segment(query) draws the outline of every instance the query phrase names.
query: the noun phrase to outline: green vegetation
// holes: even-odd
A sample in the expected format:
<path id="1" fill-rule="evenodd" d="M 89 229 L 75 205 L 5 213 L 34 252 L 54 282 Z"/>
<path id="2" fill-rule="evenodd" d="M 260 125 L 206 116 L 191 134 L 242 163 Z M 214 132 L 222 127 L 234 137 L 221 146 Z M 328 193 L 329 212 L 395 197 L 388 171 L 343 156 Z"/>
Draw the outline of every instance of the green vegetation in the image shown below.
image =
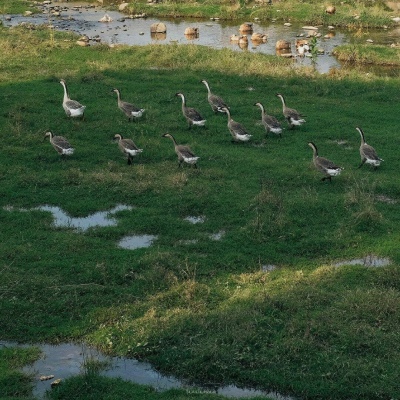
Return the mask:
<path id="1" fill-rule="evenodd" d="M 47 396 L 52 400 L 69 400 L 72 398 L 76 400 L 134 400 L 138 399 L 143 400 L 222 400 L 227 398 L 213 394 L 196 393 L 196 391 L 190 391 L 173 389 L 160 393 L 149 387 L 143 387 L 117 379 L 106 378 L 95 375 L 89 377 L 84 375 L 83 376 L 75 377 L 68 380 L 60 385 Z"/>
<path id="2" fill-rule="evenodd" d="M 334 55 L 341 61 L 350 62 L 356 64 L 372 64 L 377 65 L 400 66 L 400 51 L 398 47 L 393 47 L 374 45 L 372 46 L 367 44 L 365 45 L 342 45 L 335 48 Z"/>
<path id="3" fill-rule="evenodd" d="M 0 400 L 7 400 L 17 399 L 22 400 L 29 400 L 33 399 L 31 394 L 32 390 L 32 383 L 30 378 L 17 370 L 24 366 L 33 363 L 38 358 L 40 351 L 35 347 L 28 348 L 5 347 L 0 349 Z"/>
<path id="4" fill-rule="evenodd" d="M 388 26 L 394 25 L 391 19 L 392 11 L 385 6 L 384 1 L 348 1 L 344 2 L 337 0 L 328 3 L 314 0 L 283 0 L 279 1 L 273 0 L 271 5 L 266 1 L 257 2 L 242 0 L 233 1 L 229 0 L 213 1 L 163 1 L 156 3 L 149 3 L 145 0 L 132 1 L 125 11 L 130 14 L 138 14 L 145 13 L 149 16 L 158 17 L 169 17 L 218 18 L 226 20 L 241 20 L 258 18 L 264 21 L 272 20 L 290 22 L 301 21 L 308 24 L 322 25 L 331 25 L 354 28 L 368 28 Z M 335 14 L 326 14 L 326 8 L 329 4 L 335 6 L 336 10 Z"/>
<path id="5" fill-rule="evenodd" d="M 396 399 L 400 394 L 396 365 L 400 358 L 400 283 L 398 155 L 398 115 L 392 108 L 399 103 L 399 78 L 379 78 L 338 71 L 322 77 L 311 69 L 295 69 L 286 59 L 185 45 L 110 48 L 104 45 L 82 48 L 74 44 L 76 37 L 47 30 L 0 29 L 0 138 L 2 145 L 0 171 L 0 273 L 0 323 L 3 339 L 33 342 L 84 340 L 109 353 L 149 360 L 162 371 L 196 383 L 229 384 L 276 390 L 309 399 Z M 126 392 L 135 386 L 116 380 L 106 380 L 94 374 L 65 381 L 51 396 L 55 398 L 129 398 Z M 79 234 L 72 229 L 53 226 L 51 214 L 34 209 L 43 204 L 58 206 L 73 217 L 82 217 L 126 203 L 135 209 L 117 212 L 117 226 L 90 229 Z M 265 133 L 255 102 L 259 101 L 286 126 L 277 92 L 284 93 L 288 104 L 306 115 L 307 124 L 292 131 L 285 129 L 282 139 Z M 254 134 L 250 143 L 232 145 L 225 115 L 214 115 L 206 100 L 206 90 L 200 79 L 208 79 L 212 89 L 231 105 L 232 116 Z M 330 183 L 322 181 L 312 166 L 308 141 L 315 142 L 321 153 L 346 169 Z M 160 137 L 168 130 L 181 143 L 188 143 L 199 157 L 199 169 L 179 168 L 171 142 Z M 366 165 L 358 170 L 360 137 L 354 127 L 362 126 L 367 140 L 385 160 L 376 172 Z M 59 78 L 66 79 L 72 97 L 88 106 L 84 121 L 67 119 L 61 106 L 62 92 Z M 196 108 L 207 118 L 207 128 L 187 128 L 176 91 L 185 93 L 189 105 Z M 113 87 L 121 89 L 122 97 L 147 109 L 143 119 L 130 124 L 118 109 Z M 143 150 L 130 167 L 111 139 L 116 132 L 134 140 Z M 64 161 L 43 138 L 46 129 L 67 137 L 77 151 Z M 150 234 L 158 236 L 152 247 L 131 251 L 117 247 L 118 240 L 132 234 Z M 334 262 L 371 255 L 390 258 L 391 265 L 375 269 L 349 265 L 335 268 Z M 150 399 L 191 398 L 179 391 L 160 394 L 138 387 Z M 204 217 L 204 223 L 192 224 L 184 219 L 189 216 Z M 219 241 L 209 235 L 223 233 Z M 266 265 L 277 266 L 268 273 Z"/>
<path id="6" fill-rule="evenodd" d="M 13 14 L 21 14 L 28 10 L 33 12 L 36 10 L 35 7 L 32 7 L 32 2 L 28 1 L 20 0 L 22 1 L 8 0 L 0 0 L 0 15 Z M 0 19 L 0 25 L 1 23 L 1 17 Z"/>

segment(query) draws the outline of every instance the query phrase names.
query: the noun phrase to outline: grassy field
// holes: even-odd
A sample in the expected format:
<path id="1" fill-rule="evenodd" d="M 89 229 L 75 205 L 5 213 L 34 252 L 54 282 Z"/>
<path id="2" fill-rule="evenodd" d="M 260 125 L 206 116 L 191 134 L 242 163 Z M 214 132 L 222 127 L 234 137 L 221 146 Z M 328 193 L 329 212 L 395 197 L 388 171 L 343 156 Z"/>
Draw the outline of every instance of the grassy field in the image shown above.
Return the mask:
<path id="1" fill-rule="evenodd" d="M 398 153 L 398 127 L 399 79 L 336 72 L 326 76 L 292 67 L 290 62 L 270 56 L 212 50 L 196 46 L 77 47 L 72 36 L 43 30 L 0 29 L 0 134 L 2 142 L 0 172 L 0 271 L 0 314 L 1 338 L 24 342 L 84 340 L 109 353 L 147 360 L 163 372 L 197 383 L 212 385 L 232 384 L 275 390 L 308 399 L 399 399 L 400 393 L 397 369 L 400 353 L 400 285 Z M 148 399 L 174 398 L 175 393 L 159 394 L 119 381 L 84 376 L 73 379 L 51 394 L 51 398 L 71 398 L 126 399 L 126 391 L 149 392 Z M 79 232 L 53 225 L 52 215 L 34 208 L 44 205 L 58 206 L 72 217 L 84 217 L 120 204 L 134 207 L 116 214 L 118 225 Z M 206 87 L 199 80 L 207 78 L 213 91 L 222 96 L 231 107 L 232 117 L 243 124 L 254 135 L 249 143 L 232 144 L 225 115 L 214 115 L 206 100 Z M 321 154 L 345 168 L 341 175 L 325 183 L 313 166 L 309 141 L 315 142 Z M 363 127 L 367 140 L 385 161 L 376 171 L 365 165 L 358 170 L 360 137 L 354 127 Z M 160 136 L 167 131 L 174 135 L 179 143 L 189 144 L 200 159 L 197 168 L 179 168 L 171 141 Z M 88 106 L 84 121 L 68 119 L 63 110 L 61 78 L 66 80 L 72 97 Z M 146 109 L 144 117 L 130 124 L 118 108 L 112 88 L 120 88 L 123 98 Z M 133 139 L 143 151 L 130 167 L 111 138 L 117 133 Z M 287 130 L 277 92 L 284 93 L 288 105 L 304 113 L 307 122 L 297 129 Z M 187 128 L 177 91 L 185 93 L 188 105 L 197 108 L 207 120 L 206 127 Z M 66 137 L 76 149 L 74 155 L 62 160 L 43 136 L 47 130 Z M 258 101 L 285 126 L 282 139 L 264 132 L 259 109 L 253 105 Z M 152 246 L 131 251 L 116 246 L 121 238 L 133 234 L 157 236 Z M 370 255 L 391 259 L 389 265 L 375 269 L 351 264 L 351 260 Z M 192 225 L 186 217 L 201 217 L 205 222 Z M 6 385 L 6 373 L 1 369 L 0 385 Z M 335 263 L 347 260 L 340 268 Z"/>

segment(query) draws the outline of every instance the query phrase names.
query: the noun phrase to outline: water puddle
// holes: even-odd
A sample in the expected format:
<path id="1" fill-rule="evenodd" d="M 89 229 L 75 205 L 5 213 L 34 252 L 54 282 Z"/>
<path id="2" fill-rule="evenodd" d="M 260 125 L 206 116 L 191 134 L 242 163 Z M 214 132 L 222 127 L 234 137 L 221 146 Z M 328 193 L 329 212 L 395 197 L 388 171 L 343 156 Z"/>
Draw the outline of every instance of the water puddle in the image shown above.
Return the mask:
<path id="1" fill-rule="evenodd" d="M 204 223 L 205 221 L 205 217 L 203 216 L 189 216 L 185 218 L 184 219 L 184 220 L 189 222 L 193 224 Z"/>
<path id="2" fill-rule="evenodd" d="M 276 269 L 277 267 L 276 265 L 270 264 L 265 264 L 267 265 L 262 265 L 262 267 L 261 268 L 263 272 L 270 272 Z"/>
<path id="3" fill-rule="evenodd" d="M 295 55 L 295 40 L 300 36 L 305 37 L 309 33 L 299 24 L 293 24 L 286 26 L 282 23 L 262 23 L 258 21 L 253 21 L 253 31 L 257 33 L 266 34 L 269 39 L 265 42 L 252 42 L 249 34 L 248 45 L 240 47 L 238 43 L 231 41 L 231 35 L 238 35 L 240 22 L 230 22 L 215 20 L 183 19 L 175 19 L 131 18 L 120 12 L 106 10 L 100 6 L 96 6 L 70 2 L 64 3 L 59 2 L 43 6 L 43 14 L 38 13 L 28 17 L 17 15 L 7 16 L 7 20 L 3 21 L 5 26 L 13 26 L 23 23 L 42 24 L 49 25 L 60 31 L 71 31 L 82 35 L 86 35 L 91 39 L 90 44 L 94 44 L 100 42 L 110 44 L 145 45 L 153 43 L 176 44 L 186 44 L 190 43 L 212 47 L 217 49 L 228 48 L 233 50 L 276 55 L 275 45 L 278 40 L 285 40 L 291 43 L 291 52 Z M 332 67 L 341 68 L 341 63 L 331 54 L 336 46 L 347 43 L 359 42 L 363 43 L 371 39 L 373 43 L 389 45 L 400 42 L 400 30 L 367 30 L 360 35 L 355 35 L 349 31 L 324 27 L 318 27 L 318 47 L 324 51 L 318 56 L 315 65 L 309 57 L 294 57 L 295 65 L 306 66 L 314 66 L 320 73 L 327 73 Z M 163 34 L 151 35 L 150 26 L 161 22 L 167 26 L 167 32 Z M 185 29 L 193 27 L 198 29 L 198 35 L 184 35 Z M 106 14 L 111 18 L 110 22 L 99 22 Z M 56 6 L 60 15 L 50 13 Z"/>
<path id="4" fill-rule="evenodd" d="M 338 267 L 346 265 L 361 265 L 367 267 L 382 267 L 387 266 L 391 264 L 391 260 L 388 258 L 384 258 L 378 257 L 374 255 L 367 255 L 366 257 L 357 259 L 347 260 L 335 263 L 334 266 Z"/>
<path id="5" fill-rule="evenodd" d="M 257 396 L 267 396 L 275 400 L 294 400 L 293 397 L 284 396 L 274 392 L 267 392 L 251 389 L 243 389 L 233 385 L 212 389 L 213 390 L 188 385 L 177 379 L 160 374 L 148 363 L 132 359 L 116 357 L 108 357 L 96 350 L 83 344 L 75 344 L 67 343 L 56 345 L 34 345 L 41 349 L 42 357 L 32 365 L 23 368 L 23 372 L 34 376 L 34 382 L 33 395 L 38 398 L 43 399 L 47 390 L 51 390 L 51 383 L 58 379 L 65 379 L 85 372 L 84 365 L 96 361 L 104 363 L 105 367 L 99 374 L 108 377 L 119 378 L 139 384 L 150 386 L 160 391 L 176 388 L 180 388 L 201 393 L 213 393 L 232 398 L 247 398 Z M 1 341 L 0 347 L 24 346 L 9 342 Z M 46 380 L 39 380 L 44 376 L 55 376 Z"/>
<path id="6" fill-rule="evenodd" d="M 134 235 L 132 236 L 127 236 L 122 239 L 119 241 L 118 246 L 125 249 L 134 250 L 134 249 L 150 247 L 155 239 L 157 238 L 157 236 L 151 235 Z"/>
<path id="7" fill-rule="evenodd" d="M 115 226 L 119 222 L 111 215 L 123 210 L 132 210 L 133 206 L 122 205 L 118 205 L 108 211 L 97 212 L 86 217 L 81 217 L 75 218 L 71 217 L 59 207 L 48 205 L 44 205 L 30 209 L 16 209 L 11 206 L 4 207 L 3 209 L 7 211 L 15 211 L 26 212 L 34 210 L 38 210 L 51 213 L 54 219 L 53 224 L 55 227 L 72 228 L 82 231 L 95 227 L 100 227 Z"/>
<path id="8" fill-rule="evenodd" d="M 218 241 L 222 239 L 222 238 L 225 234 L 225 231 L 221 230 L 223 231 L 220 231 L 216 233 L 210 234 L 209 237 L 212 241 L 213 240 Z"/>

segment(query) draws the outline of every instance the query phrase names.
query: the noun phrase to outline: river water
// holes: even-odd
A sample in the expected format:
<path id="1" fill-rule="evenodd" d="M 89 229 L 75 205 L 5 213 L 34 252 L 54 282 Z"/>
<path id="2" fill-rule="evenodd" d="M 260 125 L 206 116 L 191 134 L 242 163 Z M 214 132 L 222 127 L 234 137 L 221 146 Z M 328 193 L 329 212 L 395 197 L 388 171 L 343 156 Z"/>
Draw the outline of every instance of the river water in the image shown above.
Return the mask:
<path id="1" fill-rule="evenodd" d="M 235 51 L 247 51 L 255 53 L 276 54 L 275 44 L 279 40 L 286 40 L 290 42 L 292 54 L 296 53 L 295 40 L 301 37 L 306 37 L 311 31 L 300 24 L 285 26 L 282 22 L 264 23 L 253 21 L 253 31 L 267 35 L 268 39 L 265 43 L 254 43 L 249 39 L 248 47 L 242 48 L 236 43 L 230 40 L 231 35 L 238 35 L 240 23 L 223 21 L 194 19 L 188 20 L 177 19 L 131 18 L 119 11 L 109 11 L 100 5 L 89 5 L 84 3 L 64 2 L 56 2 L 42 6 L 42 12 L 28 17 L 19 15 L 3 16 L 3 23 L 7 26 L 14 26 L 23 23 L 43 24 L 50 25 L 59 30 L 70 31 L 93 38 L 110 45 L 120 44 L 133 45 L 145 45 L 153 43 L 166 44 L 190 44 L 207 46 L 218 49 L 229 48 Z M 344 67 L 332 54 L 333 49 L 339 45 L 347 43 L 364 43 L 389 45 L 400 42 L 400 28 L 388 30 L 369 30 L 353 32 L 326 27 L 319 27 L 316 31 L 320 36 L 317 42 L 318 48 L 323 49 L 323 54 L 319 55 L 314 66 L 321 73 L 325 73 L 334 68 Z M 167 31 L 165 35 L 161 34 L 155 36 L 150 33 L 150 25 L 160 22 L 166 23 Z M 308 66 L 312 65 L 311 57 L 294 57 L 293 62 L 299 66 Z M 199 33 L 198 37 L 188 37 L 183 34 L 188 26 L 198 28 Z M 393 75 L 398 76 L 398 71 L 388 68 L 381 68 L 378 73 L 385 75 Z M 108 22 L 99 22 L 107 14 L 112 21 Z M 365 71 L 378 72 L 376 67 L 369 66 Z M 51 13 L 54 7 L 61 13 L 58 17 Z"/>

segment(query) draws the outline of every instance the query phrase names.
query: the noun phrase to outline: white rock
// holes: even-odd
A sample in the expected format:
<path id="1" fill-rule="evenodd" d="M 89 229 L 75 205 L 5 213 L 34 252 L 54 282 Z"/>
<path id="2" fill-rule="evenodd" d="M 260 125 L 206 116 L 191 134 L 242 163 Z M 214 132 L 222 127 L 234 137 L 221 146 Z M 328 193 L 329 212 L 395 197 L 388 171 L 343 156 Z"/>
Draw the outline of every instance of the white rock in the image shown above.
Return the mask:
<path id="1" fill-rule="evenodd" d="M 118 8 L 119 10 L 120 11 L 124 11 L 129 5 L 129 3 L 121 3 Z"/>

